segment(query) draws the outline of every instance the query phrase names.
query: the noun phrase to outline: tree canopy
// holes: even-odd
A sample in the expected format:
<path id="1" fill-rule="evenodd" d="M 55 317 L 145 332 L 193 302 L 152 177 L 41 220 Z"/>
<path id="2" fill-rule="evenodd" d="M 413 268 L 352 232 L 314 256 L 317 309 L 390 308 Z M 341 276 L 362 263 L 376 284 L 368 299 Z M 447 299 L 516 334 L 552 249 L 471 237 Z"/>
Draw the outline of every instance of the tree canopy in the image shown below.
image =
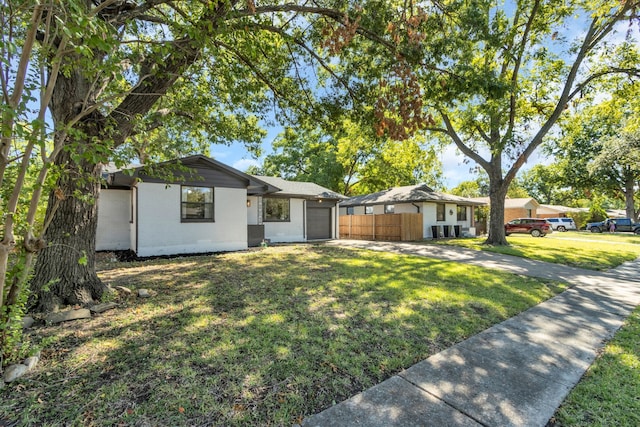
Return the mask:
<path id="1" fill-rule="evenodd" d="M 640 86 L 636 80 L 627 78 L 613 77 L 599 82 L 594 91 L 583 98 L 561 124 L 562 132 L 549 144 L 550 151 L 558 160 L 559 174 L 564 177 L 564 182 L 583 192 L 586 198 L 592 198 L 598 193 L 623 202 L 630 217 L 637 217 L 638 213 L 636 206 L 640 204 L 635 190 L 638 184 L 637 150 L 634 141 L 640 128 Z M 627 47 L 625 54 L 629 57 L 639 57 L 637 47 Z"/>
<path id="2" fill-rule="evenodd" d="M 399 141 L 376 135 L 372 127 L 364 123 L 359 123 L 348 119 L 334 120 L 326 126 L 309 129 L 299 126 L 295 128 L 287 128 L 273 143 L 274 152 L 266 157 L 261 172 L 263 174 L 280 176 L 288 179 L 314 182 L 349 196 L 374 192 L 391 187 L 425 182 L 434 187 L 438 187 L 441 168 L 433 145 L 426 145 L 419 136 Z"/>
<path id="3" fill-rule="evenodd" d="M 524 164 L 541 144 L 569 105 L 601 79 L 611 75 L 625 75 L 637 79 L 639 63 L 627 47 L 634 44 L 626 22 L 635 19 L 639 1 L 579 1 L 541 0 L 501 3 L 489 0 L 461 1 L 451 0 L 432 4 L 417 13 L 417 37 L 426 41 L 415 48 L 415 55 L 407 57 L 414 74 L 404 81 L 412 87 L 414 81 L 418 84 L 422 103 L 418 108 L 430 130 L 453 142 L 461 152 L 485 170 L 489 174 L 491 207 L 488 243 L 506 244 L 503 225 L 504 199 L 510 184 Z M 389 119 L 400 118 L 393 123 L 403 123 L 405 103 L 386 104 Z M 615 41 L 622 47 L 611 53 L 610 45 Z M 585 31 L 573 32 L 566 29 L 576 27 Z M 409 128 L 414 116 L 409 116 Z"/>

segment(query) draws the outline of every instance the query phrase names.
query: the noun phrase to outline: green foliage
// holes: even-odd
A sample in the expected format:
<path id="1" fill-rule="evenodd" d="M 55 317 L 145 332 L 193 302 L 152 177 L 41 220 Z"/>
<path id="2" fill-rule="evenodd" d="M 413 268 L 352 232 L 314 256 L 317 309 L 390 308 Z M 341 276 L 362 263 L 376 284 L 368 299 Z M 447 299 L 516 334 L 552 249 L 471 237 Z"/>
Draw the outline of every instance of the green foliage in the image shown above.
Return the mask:
<path id="1" fill-rule="evenodd" d="M 526 198 L 533 197 L 529 193 L 527 188 L 524 185 L 523 180 L 516 178 L 511 182 L 507 191 L 507 197 L 512 198 Z"/>
<path id="2" fill-rule="evenodd" d="M 549 149 L 558 160 L 557 168 L 565 186 L 570 186 L 590 199 L 594 194 L 603 194 L 624 201 L 627 205 L 627 211 L 639 212 L 633 205 L 640 206 L 640 201 L 634 190 L 640 178 L 638 171 L 637 143 L 633 142 L 640 123 L 637 118 L 640 114 L 640 89 L 636 78 L 627 78 L 613 75 L 605 79 L 600 79 L 595 87 L 576 103 L 567 117 L 561 121 L 562 134 L 549 144 Z M 615 58 L 630 66 L 638 61 L 638 46 L 630 43 L 618 46 L 611 54 Z"/>
<path id="3" fill-rule="evenodd" d="M 591 216 L 591 212 L 572 212 L 567 214 L 568 217 L 574 220 L 576 226 L 579 230 L 583 228 L 590 220 Z"/>
<path id="4" fill-rule="evenodd" d="M 596 222 L 605 220 L 608 216 L 605 210 L 602 205 L 602 200 L 599 198 L 595 198 L 592 203 L 589 209 L 589 218 L 587 222 Z"/>
<path id="5" fill-rule="evenodd" d="M 497 3 L 490 1 L 444 1 L 428 10 L 428 19 L 421 21 L 418 32 L 427 42 L 420 45 L 420 55 L 413 68 L 423 96 L 425 108 L 432 117 L 429 129 L 449 138 L 463 153 L 485 170 L 490 178 L 491 193 L 497 198 L 503 198 L 517 173 L 543 141 L 570 103 L 592 87 L 595 82 L 609 75 L 636 75 L 640 61 L 630 53 L 611 53 L 609 42 L 624 25 L 619 23 L 635 18 L 636 1 L 626 2 L 594 1 L 590 2 L 547 0 L 546 1 Z M 495 215 L 489 229 L 489 243 L 506 244 L 500 215 Z M 566 27 L 585 26 L 574 39 L 566 35 Z M 626 36 L 631 46 L 634 42 L 629 31 Z M 402 111 L 400 102 L 396 111 Z"/>
<path id="6" fill-rule="evenodd" d="M 562 190 L 565 185 L 565 181 L 560 169 L 559 165 L 555 163 L 547 166 L 539 164 L 534 166 L 530 169 L 523 172 L 521 175 L 520 183 L 530 196 L 534 198 L 541 204 L 556 204 L 561 205 L 565 204 L 567 200 Z"/>
<path id="7" fill-rule="evenodd" d="M 279 176 L 289 179 L 314 182 L 346 195 L 365 194 L 396 186 L 409 185 L 424 182 L 437 187 L 441 172 L 435 149 L 417 138 L 400 141 L 393 140 L 376 136 L 372 129 L 363 124 L 345 118 L 340 124 L 334 122 L 319 127 L 317 122 L 309 129 L 305 129 L 307 123 L 302 123 L 295 128 L 288 128 L 274 142 L 275 153 L 268 155 L 261 170 L 263 174 Z"/>
<path id="8" fill-rule="evenodd" d="M 0 307 L 0 358 L 3 366 L 13 363 L 17 363 L 29 355 L 33 350 L 31 342 L 24 339 L 22 322 L 27 310 L 27 300 L 30 294 L 28 287 L 22 282 L 14 301 L 10 304 L 6 304 Z M 13 259 L 13 264 L 7 274 L 7 279 L 12 283 L 19 282 L 27 267 L 24 256 Z"/>

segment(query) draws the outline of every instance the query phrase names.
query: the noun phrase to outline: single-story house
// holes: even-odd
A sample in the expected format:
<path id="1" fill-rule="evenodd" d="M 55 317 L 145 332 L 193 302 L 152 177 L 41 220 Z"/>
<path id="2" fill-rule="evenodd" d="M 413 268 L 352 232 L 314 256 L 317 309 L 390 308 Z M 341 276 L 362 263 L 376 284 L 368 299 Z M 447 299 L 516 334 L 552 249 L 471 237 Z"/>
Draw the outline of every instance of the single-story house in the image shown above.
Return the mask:
<path id="1" fill-rule="evenodd" d="M 506 198 L 504 208 L 504 224 L 516 218 L 533 218 L 537 217 L 537 212 L 541 205 L 533 198 L 529 197 L 530 198 Z M 472 200 L 481 201 L 488 205 L 490 202 L 489 197 L 472 198 Z"/>
<path id="2" fill-rule="evenodd" d="M 448 235 L 453 234 L 452 229 L 459 228 L 461 233 L 475 235 L 474 212 L 474 207 L 486 205 L 486 202 L 439 192 L 435 191 L 425 184 L 396 187 L 387 190 L 365 195 L 357 196 L 341 201 L 339 209 L 340 215 L 355 215 L 401 213 L 423 213 L 423 238 L 436 238 L 440 236 L 434 234 L 434 230 L 442 230 Z"/>
<path id="3" fill-rule="evenodd" d="M 141 167 L 120 171 L 106 170 L 103 174 L 106 183 L 101 190 L 98 201 L 98 223 L 96 239 L 96 250 L 131 250 L 141 257 L 151 256 L 243 250 L 267 240 L 274 242 L 299 242 L 337 237 L 337 203 L 343 196 L 313 183 L 295 183 L 276 178 L 251 176 L 206 156 L 196 155 L 152 166 L 153 170 Z"/>
<path id="4" fill-rule="evenodd" d="M 555 205 L 541 204 L 537 210 L 537 218 L 553 218 L 557 217 L 561 218 L 569 216 L 573 213 L 584 212 L 584 208 L 573 208 L 565 206 L 559 205 Z"/>

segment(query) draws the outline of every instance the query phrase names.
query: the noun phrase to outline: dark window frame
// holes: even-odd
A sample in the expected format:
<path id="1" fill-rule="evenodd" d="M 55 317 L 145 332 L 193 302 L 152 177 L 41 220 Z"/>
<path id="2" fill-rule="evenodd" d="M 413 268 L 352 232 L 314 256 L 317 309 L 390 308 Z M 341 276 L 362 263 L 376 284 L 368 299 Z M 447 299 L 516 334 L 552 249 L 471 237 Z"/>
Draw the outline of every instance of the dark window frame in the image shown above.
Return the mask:
<path id="1" fill-rule="evenodd" d="M 467 221 L 468 216 L 467 213 L 467 206 L 462 206 L 458 205 L 456 211 L 456 215 L 457 221 Z"/>
<path id="2" fill-rule="evenodd" d="M 291 199 L 287 198 L 263 197 L 262 208 L 263 218 L 263 222 L 291 222 Z M 286 202 L 286 219 L 276 219 L 272 218 L 272 215 L 267 216 L 268 205 L 270 201 Z"/>
<path id="3" fill-rule="evenodd" d="M 446 220 L 446 207 L 444 203 L 437 203 L 436 206 L 436 221 L 441 222 L 447 221 Z"/>
<path id="4" fill-rule="evenodd" d="M 180 192 L 180 219 L 181 223 L 204 223 L 215 222 L 215 194 L 214 187 L 210 187 L 187 185 L 181 185 Z M 190 188 L 210 190 L 211 198 L 211 202 L 190 202 L 184 200 L 185 190 Z M 185 217 L 186 204 L 197 205 L 202 205 L 202 210 L 203 218 L 193 218 Z M 205 217 L 207 211 L 206 206 L 210 205 L 211 218 Z"/>
<path id="5" fill-rule="evenodd" d="M 346 207 L 346 214 L 349 215 L 354 215 L 354 207 Z"/>
<path id="6" fill-rule="evenodd" d="M 365 206 L 365 215 L 372 215 L 373 213 L 373 206 Z"/>

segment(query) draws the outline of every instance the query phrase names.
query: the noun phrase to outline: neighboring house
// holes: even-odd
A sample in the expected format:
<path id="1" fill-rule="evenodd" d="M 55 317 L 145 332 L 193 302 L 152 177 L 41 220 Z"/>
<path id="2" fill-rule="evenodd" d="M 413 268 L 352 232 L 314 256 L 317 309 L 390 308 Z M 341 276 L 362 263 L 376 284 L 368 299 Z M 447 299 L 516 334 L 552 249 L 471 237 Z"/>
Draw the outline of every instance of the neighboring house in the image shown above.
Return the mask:
<path id="1" fill-rule="evenodd" d="M 540 204 L 539 208 L 537 208 L 537 218 L 553 218 L 557 217 L 561 218 L 570 216 L 570 214 L 575 213 L 582 212 L 585 210 L 582 208 L 573 208 L 560 205 L 552 205 Z"/>
<path id="2" fill-rule="evenodd" d="M 471 234 L 475 234 L 474 225 L 474 207 L 479 206 L 485 206 L 485 202 L 434 191 L 425 184 L 418 185 L 397 187 L 371 194 L 353 197 L 340 202 L 340 215 L 382 214 L 389 213 L 423 213 L 423 238 L 434 238 L 434 230 L 444 230 L 448 236 L 454 227 Z"/>
<path id="3" fill-rule="evenodd" d="M 516 218 L 533 218 L 537 217 L 538 209 L 540 208 L 540 204 L 533 198 L 505 198 L 504 215 L 504 224 Z M 472 200 L 485 202 L 486 205 L 490 204 L 490 201 L 488 197 L 482 197 L 478 198 L 473 198 Z"/>
<path id="4" fill-rule="evenodd" d="M 605 211 L 606 213 L 608 218 L 625 218 L 627 217 L 626 210 L 622 209 L 606 209 Z"/>
<path id="5" fill-rule="evenodd" d="M 106 185 L 100 192 L 98 203 L 98 225 L 96 239 L 96 250 L 131 250 L 141 257 L 149 256 L 241 250 L 258 245 L 265 239 L 281 242 L 299 242 L 336 236 L 335 218 L 337 214 L 337 202 L 341 196 L 315 184 L 305 183 L 289 183 L 303 187 L 305 191 L 290 192 L 259 178 L 246 174 L 206 156 L 197 155 L 153 166 L 153 175 L 143 167 L 122 171 L 105 171 Z M 323 206 L 322 214 L 316 216 L 315 204 Z M 287 181 L 268 178 L 284 185 Z M 319 226 L 315 223 L 319 216 L 323 219 Z M 327 213 L 332 217 L 326 222 Z"/>

